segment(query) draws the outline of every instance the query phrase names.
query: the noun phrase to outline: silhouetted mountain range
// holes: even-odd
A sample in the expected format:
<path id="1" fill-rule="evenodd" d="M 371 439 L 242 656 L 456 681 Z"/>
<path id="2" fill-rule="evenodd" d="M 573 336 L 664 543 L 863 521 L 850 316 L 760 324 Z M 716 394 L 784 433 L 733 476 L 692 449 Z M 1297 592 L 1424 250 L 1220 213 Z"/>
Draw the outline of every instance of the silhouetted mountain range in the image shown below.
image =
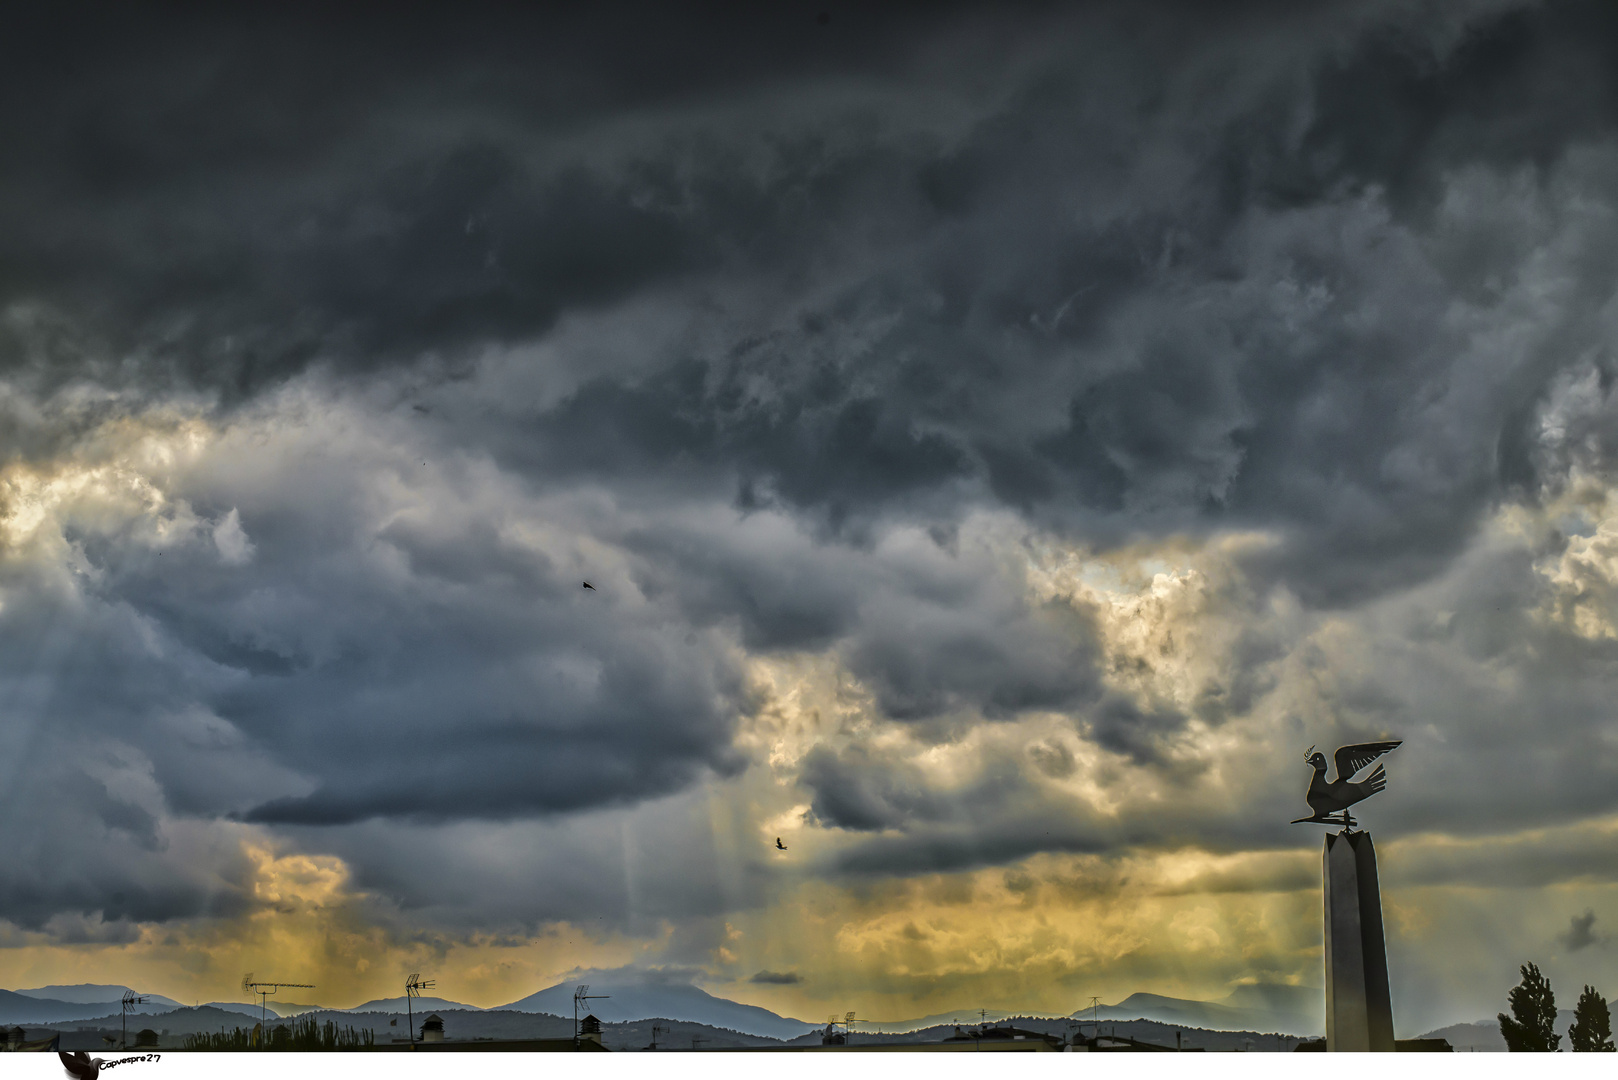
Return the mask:
<path id="1" fill-rule="evenodd" d="M 587 1010 L 605 1022 L 619 1024 L 650 1018 L 693 1023 L 760 1037 L 789 1040 L 821 1028 L 822 1023 L 781 1016 L 763 1008 L 717 997 L 689 983 L 657 980 L 638 981 L 613 973 L 592 984 L 592 994 L 605 995 L 590 1001 Z M 1219 1002 L 1204 1002 L 1140 993 L 1096 1011 L 1099 1020 L 1147 1019 L 1189 1027 L 1229 1030 L 1283 1031 L 1293 1034 L 1318 1034 L 1323 1031 L 1323 1002 L 1320 990 L 1285 986 L 1246 985 Z M 38 1024 L 93 1020 L 119 1015 L 123 986 L 85 984 L 0 992 L 0 1024 Z M 944 1025 L 1003 1020 L 1009 1013 L 965 1008 L 909 1019 L 862 1022 L 858 1031 L 900 1033 Z M 313 1012 L 406 1014 L 406 999 L 402 997 L 375 999 L 354 1007 L 338 1008 L 269 999 L 266 1010 L 278 1018 Z M 547 1013 L 572 1020 L 574 982 L 557 984 L 498 1008 L 519 1013 Z M 411 1007 L 417 1012 L 490 1011 L 441 997 L 421 997 Z M 204 1006 L 257 1020 L 259 1003 L 215 1001 Z M 134 1010 L 147 1015 L 157 1015 L 180 1004 L 160 995 L 148 995 L 149 1003 Z M 1072 1014 L 1075 1019 L 1090 1019 L 1091 1011 L 1082 1009 Z"/>
<path id="2" fill-rule="evenodd" d="M 1507 1048 L 1497 1018 L 1469 1023 L 1455 1024 L 1429 1032 L 1421 1037 L 1438 1037 L 1447 1039 L 1457 1051 L 1506 1052 Z M 1575 1016 L 1574 1009 L 1559 1009 L 1554 1029 L 1562 1036 L 1561 1049 L 1565 1051 L 1571 1048 L 1568 1032 Z M 1612 1004 L 1609 1000 L 1609 1010 Z"/>
<path id="3" fill-rule="evenodd" d="M 591 983 L 591 994 L 607 995 L 589 1002 L 587 1011 L 605 1022 L 619 1023 L 651 1017 L 690 1021 L 759 1036 L 789 1040 L 822 1026 L 781 1016 L 763 1008 L 716 997 L 689 983 L 634 983 L 620 979 L 609 982 Z M 558 984 L 501 1007 L 505 1010 L 548 1013 L 572 1018 L 574 983 Z"/>
<path id="4" fill-rule="evenodd" d="M 669 1048 L 768 1045 L 812 1039 L 821 1026 L 711 995 L 692 985 L 673 982 L 634 983 L 620 977 L 592 984 L 592 992 L 611 996 L 591 1000 L 588 1011 L 599 1017 L 614 1049 L 640 1049 L 650 1042 L 652 1024 L 661 1024 L 660 1047 Z M 1319 989 L 1259 984 L 1242 987 L 1219 1001 L 1200 1001 L 1139 993 L 1093 1011 L 1103 1028 L 1159 1041 L 1171 1041 L 1176 1030 L 1207 1049 L 1238 1048 L 1269 1049 L 1277 1031 L 1292 1037 L 1276 1043 L 1276 1048 L 1289 1048 L 1301 1036 L 1319 1036 L 1322 1025 L 1304 1014 L 1323 1005 Z M 572 983 L 558 984 L 493 1011 L 436 997 L 415 999 L 415 1024 L 430 1012 L 442 1015 L 453 1039 L 563 1037 L 572 1031 Z M 94 1050 L 102 1036 L 120 1030 L 122 985 L 47 986 L 26 991 L 0 991 L 0 1023 L 36 1028 L 74 1024 L 73 1038 Z M 178 1006 L 162 995 L 150 995 L 139 1026 L 165 1031 L 164 1045 L 176 1045 L 186 1033 L 252 1026 L 258 1019 L 257 1003 L 217 1002 L 197 1008 Z M 409 1036 L 405 998 L 378 999 L 344 1010 L 270 1000 L 268 1009 L 278 1017 L 317 1011 L 321 1019 L 371 1030 L 382 1040 Z M 976 1026 L 979 1010 L 963 1009 L 909 1020 L 860 1022 L 855 1035 L 887 1042 L 906 1034 L 923 1042 L 944 1036 L 953 1025 Z M 1450 1025 L 1419 1036 L 1446 1038 L 1457 1050 L 1504 1051 L 1497 1021 Z M 1087 1029 L 1093 1012 L 1082 1008 L 1067 1018 L 1014 1018 L 1017 1026 L 1056 1032 Z M 84 998 L 113 993 L 113 999 L 76 1001 L 41 996 L 48 991 Z M 1573 1012 L 1565 1008 L 1558 1013 L 1557 1029 L 1565 1037 Z M 1007 1013 L 990 1011 L 985 1018 L 991 1023 L 1012 1018 Z"/>
<path id="5" fill-rule="evenodd" d="M 326 1006 L 279 1001 L 272 997 L 264 1003 L 265 1010 L 273 1017 L 290 1017 L 326 1009 Z M 204 1003 L 202 1007 L 211 1007 L 229 1011 L 233 1010 L 251 1012 L 255 1019 L 259 1016 L 260 1003 L 256 998 L 249 1002 L 238 1002 L 216 1001 Z"/>
<path id="6" fill-rule="evenodd" d="M 75 1001 L 38 996 L 40 991 L 17 992 L 0 989 L 0 1024 L 23 1025 L 34 1023 L 55 1023 L 96 1018 L 112 1013 L 122 1015 L 121 1002 L 125 987 L 99 987 L 95 989 L 116 991 L 110 1000 Z M 180 1004 L 165 997 L 151 995 L 147 1003 L 131 1007 L 131 1014 L 154 1014 L 169 1011 Z M 54 989 L 78 990 L 74 986 Z"/>
<path id="7" fill-rule="evenodd" d="M 652 979 L 641 981 L 617 972 L 594 976 L 591 993 L 605 995 L 589 1001 L 587 1010 L 606 1024 L 624 1028 L 624 1038 L 640 1038 L 629 1029 L 638 1022 L 664 1021 L 680 1025 L 681 1039 L 722 1040 L 739 1038 L 792 1040 L 819 1030 L 825 1024 L 781 1016 L 763 1008 L 717 997 L 689 983 Z M 1270 984 L 1244 985 L 1220 1000 L 1202 1001 L 1145 993 L 1132 994 L 1116 1004 L 1075 1010 L 1065 1022 L 1098 1020 L 1112 1025 L 1142 1020 L 1184 1029 L 1319 1037 L 1324 1031 L 1321 989 Z M 537 1022 L 547 1033 L 571 1031 L 575 982 L 560 983 L 490 1011 L 441 997 L 418 997 L 411 1006 L 418 1022 L 426 1013 L 456 1014 L 458 1028 L 489 1037 L 510 1037 L 507 1032 L 528 1031 Z M 105 984 L 78 984 L 0 992 L 0 1024 L 25 1026 L 75 1023 L 113 1028 L 121 1024 L 120 999 L 127 987 Z M 144 1020 L 141 1026 L 167 1027 L 177 1033 L 257 1022 L 258 1002 L 211 1002 L 195 1010 L 161 995 L 148 994 L 148 1003 L 131 1011 L 146 1017 L 164 1017 L 163 1025 Z M 351 1023 L 403 1038 L 409 1025 L 405 998 L 395 996 L 341 1009 L 270 999 L 266 1008 L 278 1019 L 318 1011 L 340 1024 Z M 859 1021 L 855 1033 L 898 1034 L 952 1025 L 1006 1020 L 1009 1013 L 964 1008 L 911 1019 Z M 1439 1028 L 1421 1037 L 1446 1037 L 1457 1049 L 1504 1050 L 1496 1021 L 1491 1019 Z M 1562 1009 L 1556 1027 L 1565 1036 L 1573 1012 Z"/>
<path id="8" fill-rule="evenodd" d="M 77 1004 L 104 1003 L 110 1001 L 119 1002 L 125 993 L 132 992 L 132 988 L 120 985 L 102 984 L 78 984 L 66 985 L 56 984 L 30 989 L 17 989 L 16 993 L 30 997 Z M 181 1007 L 183 1003 L 162 995 L 144 992 L 136 992 L 146 997 L 149 1003 L 171 1007 Z"/>
<path id="9" fill-rule="evenodd" d="M 1491 1020 L 1472 1023 L 1458 1023 L 1425 1033 L 1420 1038 L 1445 1038 L 1457 1052 L 1505 1052 L 1507 1048 L 1497 1020 Z"/>
<path id="10" fill-rule="evenodd" d="M 918 1018 L 890 1021 L 858 1018 L 855 1026 L 857 1032 L 892 1034 L 912 1032 L 935 1027 L 961 1025 L 977 1025 L 980 1021 L 991 1023 L 1009 1019 L 1014 1014 L 995 1010 L 962 1009 Z"/>
<path id="11" fill-rule="evenodd" d="M 408 1008 L 417 1014 L 424 1015 L 428 1013 L 449 1010 L 483 1011 L 477 1006 L 452 1001 L 438 997 L 423 996 L 413 1000 Z M 376 999 L 348 1009 L 325 1010 L 325 1011 L 354 1013 L 365 1012 L 390 1012 L 407 1013 L 407 999 L 403 996 L 391 998 Z M 509 1009 L 513 1006 L 503 1006 Z"/>
<path id="12" fill-rule="evenodd" d="M 1226 1031 L 1244 1030 L 1318 1036 L 1324 1033 L 1324 998 L 1322 989 L 1272 984 L 1255 984 L 1240 987 L 1222 1000 L 1212 1002 L 1182 999 L 1147 993 L 1134 993 L 1117 1004 L 1077 1010 L 1070 1015 L 1076 1019 L 1123 1020 L 1146 1019 L 1174 1025 Z"/>

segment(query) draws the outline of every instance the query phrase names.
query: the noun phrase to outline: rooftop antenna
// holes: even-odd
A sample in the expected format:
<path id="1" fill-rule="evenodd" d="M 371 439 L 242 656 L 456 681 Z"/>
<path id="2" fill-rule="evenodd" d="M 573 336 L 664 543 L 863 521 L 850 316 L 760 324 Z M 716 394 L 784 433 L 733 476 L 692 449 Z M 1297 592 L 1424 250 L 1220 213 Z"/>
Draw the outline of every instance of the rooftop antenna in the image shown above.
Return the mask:
<path id="1" fill-rule="evenodd" d="M 1092 1018 L 1093 1036 L 1099 1037 L 1098 1015 L 1099 1001 L 1099 996 L 1091 996 L 1090 1001 L 1090 1005 L 1092 1009 Z"/>
<path id="2" fill-rule="evenodd" d="M 242 989 L 261 998 L 261 1029 L 264 1035 L 263 1046 L 268 1047 L 267 1010 L 267 997 L 276 993 L 280 988 L 313 988 L 315 984 L 298 984 L 255 980 L 253 973 L 249 972 L 243 978 Z"/>
<path id="3" fill-rule="evenodd" d="M 123 1040 L 122 1049 L 127 1049 L 127 1014 L 135 1006 L 146 1003 L 147 997 L 135 994 L 132 990 L 126 990 L 122 998 L 121 1003 L 123 1018 Z"/>
<path id="4" fill-rule="evenodd" d="M 580 1004 L 589 1000 L 607 998 L 611 995 L 593 995 L 589 993 L 589 984 L 579 984 L 573 996 L 574 1008 L 574 1036 L 575 1050 L 578 1046 L 580 1037 L 578 1012 Z"/>
<path id="5" fill-rule="evenodd" d="M 659 1035 L 666 1034 L 668 1029 L 658 1024 L 652 1025 L 652 1032 L 651 1043 L 646 1049 L 654 1051 L 658 1049 L 657 1042 Z"/>
<path id="6" fill-rule="evenodd" d="M 856 1011 L 847 1011 L 844 1017 L 845 1034 L 845 1038 L 851 1037 L 854 1023 L 856 1022 Z"/>
<path id="7" fill-rule="evenodd" d="M 421 980 L 419 973 L 411 973 L 406 980 L 405 986 L 407 1001 L 407 1020 L 412 1050 L 415 1051 L 416 1033 L 413 1024 L 413 999 L 420 996 L 421 990 L 434 988 L 435 980 Z"/>

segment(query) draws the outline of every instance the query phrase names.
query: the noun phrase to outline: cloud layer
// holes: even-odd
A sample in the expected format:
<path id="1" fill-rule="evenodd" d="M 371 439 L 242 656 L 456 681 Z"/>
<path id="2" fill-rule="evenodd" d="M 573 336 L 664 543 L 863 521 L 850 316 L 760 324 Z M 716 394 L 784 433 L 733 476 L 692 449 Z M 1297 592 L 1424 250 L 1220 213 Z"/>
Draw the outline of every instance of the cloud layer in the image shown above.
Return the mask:
<path id="1" fill-rule="evenodd" d="M 304 858 L 362 947 L 457 964 L 493 997 L 519 997 L 572 966 L 668 965 L 808 1013 L 859 980 L 930 1010 L 954 987 L 1007 996 L 1039 971 L 1052 982 L 1219 995 L 1232 980 L 1314 978 L 1298 757 L 1305 745 L 1402 736 L 1374 821 L 1425 854 L 1388 875 L 1411 1002 L 1509 975 L 1520 957 L 1446 974 L 1430 898 L 1512 944 L 1609 964 L 1590 929 L 1611 903 L 1611 868 L 1594 843 L 1618 810 L 1618 608 L 1617 183 L 1615 17 L 1599 4 L 1453 6 L 924 8 L 685 11 L 398 13 L 386 20 L 276 8 L 201 16 L 8 12 L 0 42 L 0 666 L 5 824 L 20 855 L 0 871 L 7 946 L 49 958 L 80 942 L 156 958 L 169 938 L 220 950 L 214 982 L 279 908 L 266 881 Z M 964 962 L 965 914 L 1016 910 L 1066 926 L 1145 894 L 1136 922 L 1050 948 L 1001 927 L 999 960 Z M 1522 915 L 1521 888 L 1555 897 L 1552 920 Z M 308 951 L 360 992 L 367 969 Z M 783 943 L 818 927 L 819 955 Z"/>

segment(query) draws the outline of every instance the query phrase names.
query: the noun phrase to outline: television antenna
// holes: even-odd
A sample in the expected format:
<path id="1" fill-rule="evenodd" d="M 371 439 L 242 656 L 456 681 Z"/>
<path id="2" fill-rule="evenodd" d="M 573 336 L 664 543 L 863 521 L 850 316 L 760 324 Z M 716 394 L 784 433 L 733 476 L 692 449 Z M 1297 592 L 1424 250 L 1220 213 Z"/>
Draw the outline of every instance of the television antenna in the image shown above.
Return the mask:
<path id="1" fill-rule="evenodd" d="M 585 1003 L 589 1000 L 607 998 L 611 995 L 593 995 L 589 993 L 589 984 L 578 984 L 573 996 L 574 1012 L 574 1035 L 575 1049 L 578 1045 L 580 1036 L 578 1011 L 581 1002 Z"/>
<path id="2" fill-rule="evenodd" d="M 407 1020 L 412 1051 L 415 1049 L 416 1034 L 413 1022 L 413 1000 L 420 996 L 422 989 L 431 989 L 435 987 L 435 980 L 421 980 L 419 973 L 411 973 L 406 980 L 405 986 L 407 1001 Z"/>
<path id="3" fill-rule="evenodd" d="M 654 1051 L 658 1049 L 657 1040 L 660 1035 L 668 1033 L 668 1029 L 663 1026 L 655 1023 L 652 1027 L 651 1043 L 646 1049 Z"/>
<path id="4" fill-rule="evenodd" d="M 283 988 L 313 988 L 315 984 L 300 984 L 255 980 L 253 973 L 249 972 L 243 977 L 242 990 L 260 997 L 261 1009 L 261 1028 L 265 1034 L 264 1046 L 268 1044 L 267 1013 L 267 998 Z"/>
<path id="5" fill-rule="evenodd" d="M 856 1012 L 851 1010 L 846 1013 L 843 1021 L 845 1029 L 845 1039 L 853 1034 L 853 1026 L 856 1022 Z"/>
<path id="6" fill-rule="evenodd" d="M 135 1006 L 146 1003 L 147 997 L 135 994 L 132 990 L 126 990 L 121 1000 L 121 1006 L 123 1018 L 122 1024 L 123 1036 L 122 1049 L 127 1050 L 127 1014 Z"/>

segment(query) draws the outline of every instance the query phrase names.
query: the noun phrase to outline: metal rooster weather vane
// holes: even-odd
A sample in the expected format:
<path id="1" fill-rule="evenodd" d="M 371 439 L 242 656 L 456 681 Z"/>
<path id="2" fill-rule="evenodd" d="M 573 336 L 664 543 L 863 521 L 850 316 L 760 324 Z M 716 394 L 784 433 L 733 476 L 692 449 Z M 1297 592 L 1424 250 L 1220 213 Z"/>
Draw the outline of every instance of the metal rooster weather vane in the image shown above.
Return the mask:
<path id="1" fill-rule="evenodd" d="M 1316 823 L 1341 826 L 1351 830 L 1357 823 L 1348 812 L 1349 807 L 1383 790 L 1386 786 L 1385 767 L 1380 764 L 1363 780 L 1355 781 L 1350 778 L 1377 758 L 1401 745 L 1402 740 L 1363 743 L 1342 746 L 1335 753 L 1336 779 L 1328 782 L 1326 778 L 1327 759 L 1312 746 L 1305 756 L 1305 760 L 1314 770 L 1306 795 L 1306 802 L 1314 813 L 1310 817 L 1295 819 L 1290 823 Z"/>

